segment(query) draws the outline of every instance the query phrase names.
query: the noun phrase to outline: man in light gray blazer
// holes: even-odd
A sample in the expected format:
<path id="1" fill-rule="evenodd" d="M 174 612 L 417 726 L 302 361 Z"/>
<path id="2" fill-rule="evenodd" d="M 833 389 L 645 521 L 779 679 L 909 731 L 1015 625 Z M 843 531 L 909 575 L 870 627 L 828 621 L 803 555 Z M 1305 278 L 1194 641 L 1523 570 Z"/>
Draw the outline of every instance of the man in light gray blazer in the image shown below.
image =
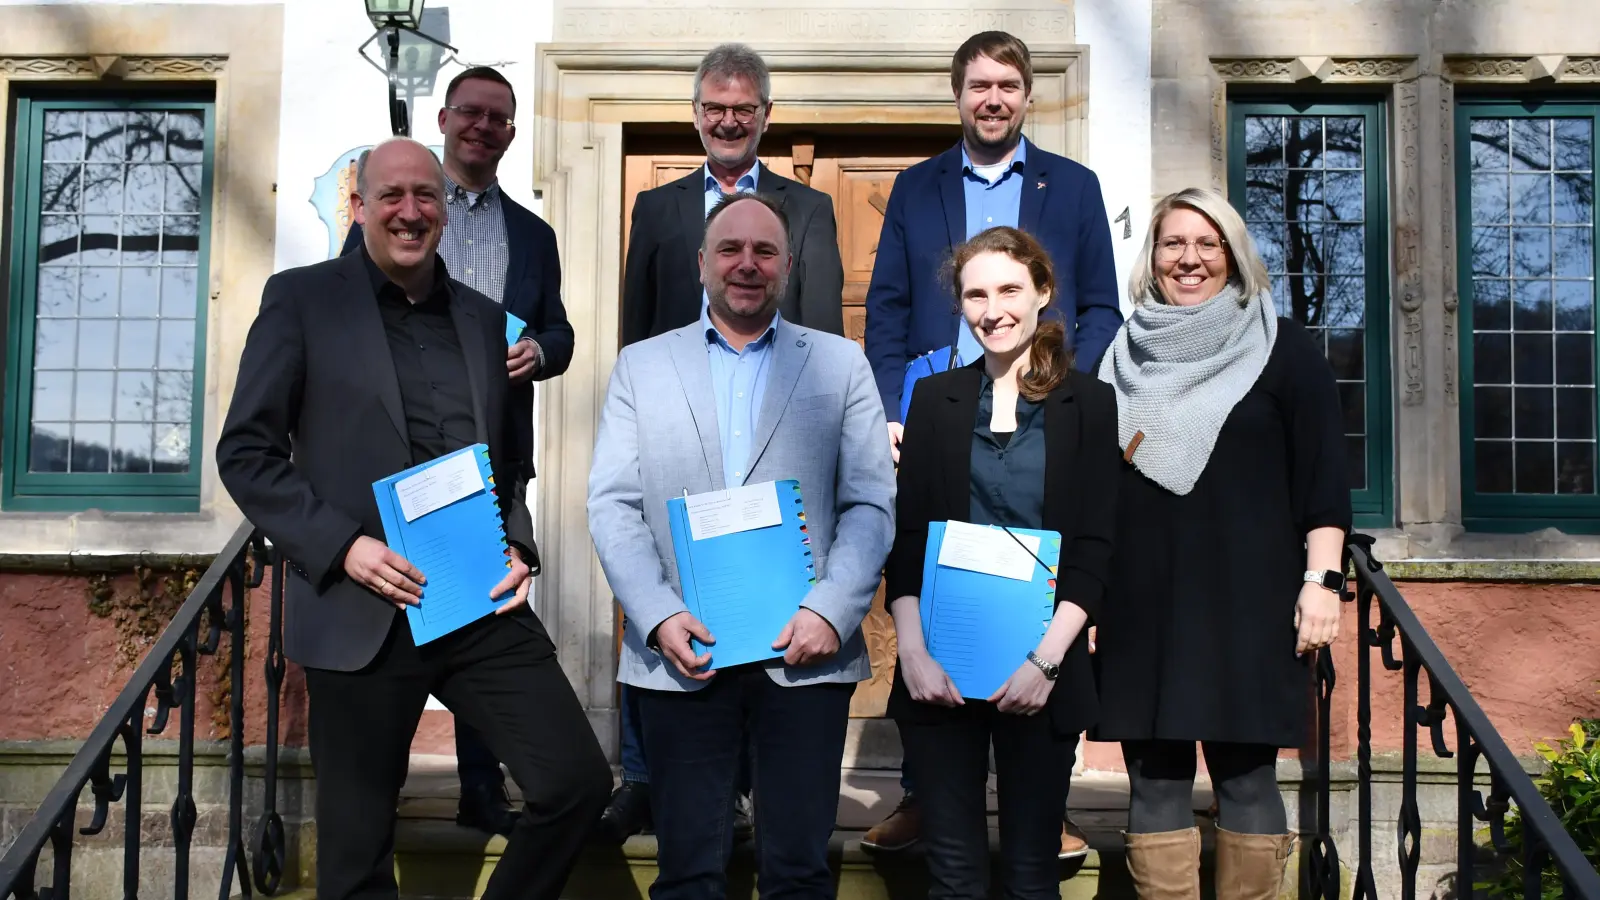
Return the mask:
<path id="1" fill-rule="evenodd" d="M 787 223 L 779 204 L 758 192 L 723 197 L 709 216 L 698 262 L 710 303 L 698 323 L 625 347 L 615 365 L 598 433 L 587 498 L 591 534 L 607 578 L 628 619 L 618 679 L 640 690 L 640 708 L 659 851 L 659 872 L 651 900 L 724 897 L 740 745 L 752 744 L 761 891 L 792 897 L 833 897 L 826 849 L 836 813 L 845 730 L 854 684 L 871 676 L 860 624 L 868 611 L 893 537 L 894 477 L 880 400 L 864 354 L 845 338 L 793 326 L 776 314 L 791 263 Z M 784 479 L 799 480 L 817 581 L 773 644 L 783 659 L 717 670 L 707 667 L 715 651 L 714 636 L 687 610 L 681 596 L 666 505 L 672 497 Z M 710 653 L 696 655 L 690 637 L 713 644 Z"/>

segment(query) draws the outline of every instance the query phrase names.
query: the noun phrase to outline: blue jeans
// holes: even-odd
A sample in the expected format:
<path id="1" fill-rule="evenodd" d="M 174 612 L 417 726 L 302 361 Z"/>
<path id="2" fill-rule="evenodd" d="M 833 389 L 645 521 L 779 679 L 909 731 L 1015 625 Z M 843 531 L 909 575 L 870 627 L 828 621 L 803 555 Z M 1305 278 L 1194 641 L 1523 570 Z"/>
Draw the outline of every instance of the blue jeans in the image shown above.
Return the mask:
<path id="1" fill-rule="evenodd" d="M 843 749 L 853 683 L 786 687 L 774 683 L 762 666 L 723 669 L 705 688 L 691 692 L 638 690 L 641 718 L 651 777 L 651 802 L 658 842 L 659 876 L 650 891 L 651 900 L 723 900 L 729 891 L 726 869 L 733 847 L 734 806 L 741 750 L 751 746 L 755 804 L 756 857 L 762 896 L 794 900 L 830 900 L 835 896 L 827 849 L 837 811 Z"/>
<path id="2" fill-rule="evenodd" d="M 621 728 L 620 759 L 624 783 L 649 783 L 649 776 L 640 734 L 638 689 L 623 683 L 620 687 Z"/>
<path id="3" fill-rule="evenodd" d="M 626 684 L 620 684 L 621 727 L 620 746 L 620 759 L 623 782 L 645 784 L 650 782 L 649 770 L 641 737 L 642 729 L 640 724 L 639 697 L 641 690 Z M 741 796 L 749 795 L 751 791 L 749 748 L 747 744 L 740 756 L 737 789 Z M 458 749 L 460 740 L 458 730 Z"/>

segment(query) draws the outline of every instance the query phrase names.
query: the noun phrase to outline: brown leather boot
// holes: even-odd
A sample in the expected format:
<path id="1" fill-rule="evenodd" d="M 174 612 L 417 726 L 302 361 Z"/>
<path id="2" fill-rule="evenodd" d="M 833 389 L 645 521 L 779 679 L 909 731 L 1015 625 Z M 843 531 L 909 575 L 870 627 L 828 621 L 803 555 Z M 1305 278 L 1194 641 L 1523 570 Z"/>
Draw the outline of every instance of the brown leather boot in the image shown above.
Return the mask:
<path id="1" fill-rule="evenodd" d="M 1124 832 L 1127 865 L 1139 900 L 1200 900 L 1199 870 L 1201 841 L 1198 828 L 1192 827 L 1176 831 L 1138 834 Z"/>
<path id="2" fill-rule="evenodd" d="M 1215 880 L 1217 900 L 1278 900 L 1288 859 L 1294 847 L 1295 834 L 1253 835 L 1230 832 L 1219 827 L 1216 831 L 1216 865 Z"/>

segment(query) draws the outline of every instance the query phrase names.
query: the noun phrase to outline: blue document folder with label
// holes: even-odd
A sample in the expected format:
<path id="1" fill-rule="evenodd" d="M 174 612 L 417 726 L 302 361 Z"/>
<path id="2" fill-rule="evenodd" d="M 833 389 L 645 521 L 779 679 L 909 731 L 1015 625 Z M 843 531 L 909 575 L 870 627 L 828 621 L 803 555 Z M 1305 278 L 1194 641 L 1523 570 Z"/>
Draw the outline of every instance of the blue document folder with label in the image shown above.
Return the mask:
<path id="1" fill-rule="evenodd" d="M 1005 529 L 959 522 L 930 522 L 919 607 L 926 647 L 933 658 L 941 664 L 964 698 L 986 700 L 1025 662 L 1028 652 L 1036 649 L 1053 616 L 1061 540 L 1059 532 L 1017 528 Z"/>
<path id="2" fill-rule="evenodd" d="M 372 483 L 383 526 L 385 541 L 392 550 L 407 559 L 426 578 L 420 605 L 406 607 L 414 642 L 420 646 L 492 613 L 510 594 L 496 600 L 488 594 L 505 577 L 511 564 L 487 446 L 478 443 Z"/>
<path id="3" fill-rule="evenodd" d="M 669 520 L 683 601 L 693 616 L 706 625 L 715 642 L 709 646 L 693 641 L 695 654 L 712 653 L 711 669 L 781 658 L 785 652 L 771 647 L 816 581 L 799 482 L 785 479 L 668 500 Z"/>
<path id="4" fill-rule="evenodd" d="M 506 334 L 508 346 L 512 345 L 518 341 L 523 331 L 526 327 L 526 323 L 518 317 L 508 312 L 506 314 Z"/>

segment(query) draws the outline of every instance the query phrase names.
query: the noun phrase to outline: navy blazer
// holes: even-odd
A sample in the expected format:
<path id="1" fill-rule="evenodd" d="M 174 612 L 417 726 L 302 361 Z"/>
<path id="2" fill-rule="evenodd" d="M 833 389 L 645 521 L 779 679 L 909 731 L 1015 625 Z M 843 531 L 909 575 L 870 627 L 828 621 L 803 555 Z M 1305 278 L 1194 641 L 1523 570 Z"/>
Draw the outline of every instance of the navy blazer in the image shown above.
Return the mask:
<path id="1" fill-rule="evenodd" d="M 953 248 L 967 238 L 961 144 L 949 150 L 904 170 L 896 178 L 887 205 L 866 302 L 865 347 L 890 423 L 900 420 L 900 397 L 907 362 L 916 356 L 954 344 L 961 323 L 953 290 L 940 273 Z M 1091 372 L 1122 322 L 1109 224 L 1098 179 L 1091 169 L 1028 143 L 1018 226 L 1040 240 L 1051 257 L 1058 283 L 1052 309 L 1064 320 L 1079 371 Z"/>
<path id="2" fill-rule="evenodd" d="M 522 335 L 536 341 L 544 355 L 544 365 L 535 373 L 534 382 L 549 379 L 566 372 L 573 356 L 574 334 L 561 299 L 561 268 L 555 233 L 549 225 L 529 210 L 514 201 L 502 189 L 500 196 L 507 237 L 509 260 L 503 303 L 505 310 L 527 323 Z M 517 416 L 516 438 L 524 459 L 529 461 L 528 477 L 532 477 L 531 461 L 534 456 L 532 413 L 533 389 L 530 382 L 510 387 L 510 402 L 525 410 L 527 414 Z M 340 255 L 347 254 L 363 241 L 363 227 L 357 222 L 350 229 Z"/>

